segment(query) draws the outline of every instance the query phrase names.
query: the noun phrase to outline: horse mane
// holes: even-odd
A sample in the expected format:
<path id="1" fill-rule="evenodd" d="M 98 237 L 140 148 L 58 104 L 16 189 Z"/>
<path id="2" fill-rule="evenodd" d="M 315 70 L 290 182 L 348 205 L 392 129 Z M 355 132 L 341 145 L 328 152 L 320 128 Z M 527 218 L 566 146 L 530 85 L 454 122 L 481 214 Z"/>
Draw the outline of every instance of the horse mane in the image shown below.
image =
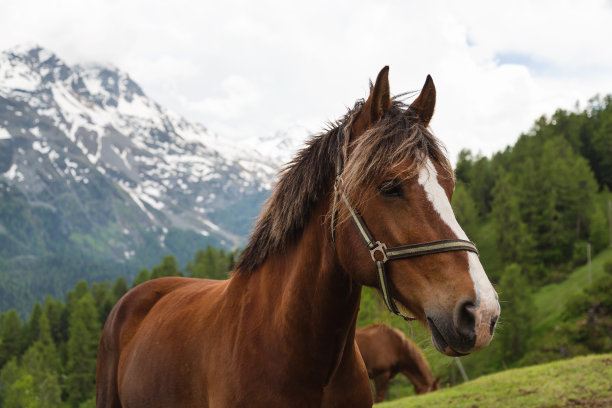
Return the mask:
<path id="1" fill-rule="evenodd" d="M 311 138 L 304 149 L 298 152 L 294 159 L 281 169 L 277 183 L 271 196 L 265 203 L 249 241 L 236 265 L 235 273 L 251 273 L 261 266 L 271 254 L 281 252 L 298 240 L 313 210 L 320 200 L 330 196 L 335 176 L 335 166 L 339 148 L 346 153 L 342 188 L 358 210 L 367 198 L 360 192 L 367 191 L 376 192 L 374 183 L 391 167 L 410 159 L 411 166 L 402 173 L 402 179 L 414 177 L 429 156 L 440 164 L 452 174 L 452 169 L 440 141 L 421 124 L 415 114 L 401 100 L 395 99 L 390 108 L 379 122 L 370 128 L 354 142 L 346 140 L 352 124 L 365 102 L 361 99 L 339 120 L 330 124 L 327 130 Z"/>

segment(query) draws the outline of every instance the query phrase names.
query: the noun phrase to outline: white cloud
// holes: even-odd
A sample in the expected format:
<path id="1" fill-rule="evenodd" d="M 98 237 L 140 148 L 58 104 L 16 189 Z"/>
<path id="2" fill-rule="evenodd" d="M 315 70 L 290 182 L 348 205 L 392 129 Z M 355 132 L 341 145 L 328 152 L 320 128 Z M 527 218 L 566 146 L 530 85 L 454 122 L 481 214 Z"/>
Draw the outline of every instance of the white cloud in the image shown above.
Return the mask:
<path id="1" fill-rule="evenodd" d="M 230 75 L 221 81 L 220 85 L 222 90 L 222 95 L 218 97 L 208 97 L 195 101 L 191 101 L 186 98 L 180 98 L 183 105 L 189 110 L 212 116 L 220 120 L 234 120 L 238 119 L 240 115 L 247 116 L 252 109 L 262 100 L 261 92 L 256 85 L 252 83 L 246 78 L 235 75 Z"/>
<path id="2" fill-rule="evenodd" d="M 179 0 L 171 3 L 146 0 L 60 0 L 53 2 L 38 0 L 4 1 L 0 18 L 0 45 L 2 49 L 27 41 L 39 43 L 71 62 L 95 61 L 108 62 L 128 71 L 150 96 L 166 106 L 224 136 L 234 138 L 269 135 L 300 122 L 315 130 L 323 127 L 326 121 L 336 119 L 358 98 L 367 96 L 369 78 L 374 78 L 382 66 L 389 64 L 392 91 L 396 93 L 419 89 L 428 73 L 432 74 L 438 90 L 438 105 L 431 127 L 446 144 L 453 159 L 464 146 L 488 155 L 510 144 L 542 114 L 550 114 L 559 107 L 571 110 L 578 99 L 583 103 L 597 93 L 612 93 L 612 53 L 607 52 L 612 34 L 612 7 L 610 1 L 596 0 L 580 2 L 546 0 L 505 2 L 472 0 L 464 2 L 443 1 L 422 2 L 380 1 L 313 1 L 299 3 L 268 0 L 255 2 L 244 0 L 222 2 Z"/>

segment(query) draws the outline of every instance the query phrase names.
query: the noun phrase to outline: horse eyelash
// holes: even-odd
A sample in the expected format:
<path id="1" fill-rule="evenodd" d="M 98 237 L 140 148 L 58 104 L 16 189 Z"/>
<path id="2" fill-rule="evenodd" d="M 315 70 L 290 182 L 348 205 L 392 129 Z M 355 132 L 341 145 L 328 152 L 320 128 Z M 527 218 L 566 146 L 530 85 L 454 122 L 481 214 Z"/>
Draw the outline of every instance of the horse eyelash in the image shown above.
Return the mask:
<path id="1" fill-rule="evenodd" d="M 399 197 L 403 195 L 403 190 L 400 182 L 396 179 L 392 179 L 390 180 L 386 180 L 382 182 L 378 188 L 379 192 L 383 195 L 387 197 Z"/>

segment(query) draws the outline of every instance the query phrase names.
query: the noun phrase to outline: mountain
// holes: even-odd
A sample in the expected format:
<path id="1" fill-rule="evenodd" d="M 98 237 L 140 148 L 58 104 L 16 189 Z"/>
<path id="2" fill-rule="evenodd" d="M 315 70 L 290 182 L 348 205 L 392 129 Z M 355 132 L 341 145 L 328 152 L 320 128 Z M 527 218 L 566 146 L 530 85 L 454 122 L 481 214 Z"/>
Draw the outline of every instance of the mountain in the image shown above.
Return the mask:
<path id="1" fill-rule="evenodd" d="M 158 263 L 165 253 L 174 253 L 182 264 L 197 250 L 209 244 L 230 249 L 243 245 L 263 202 L 269 194 L 278 168 L 288 157 L 286 151 L 295 148 L 289 133 L 281 132 L 265 142 L 259 140 L 258 149 L 225 140 L 199 124 L 192 123 L 156 103 L 124 72 L 107 65 L 68 65 L 53 53 L 38 46 L 21 46 L 0 53 L 0 277 L 5 290 L 0 289 L 0 298 L 18 297 L 14 290 L 29 280 L 32 285 L 50 285 L 54 288 L 46 292 L 58 295 L 73 285 L 76 277 L 100 278 L 122 274 L 133 275 L 135 267 L 149 267 Z M 37 270 L 55 264 L 62 270 L 76 262 L 82 270 L 61 284 L 53 277 L 43 284 Z M 1 310 L 9 302 L 0 300 Z"/>
<path id="2" fill-rule="evenodd" d="M 301 125 L 295 124 L 285 129 L 280 130 L 269 136 L 263 136 L 252 139 L 246 141 L 246 143 L 256 148 L 262 154 L 270 158 L 277 163 L 288 163 L 299 149 L 305 146 L 305 141 L 314 133 Z"/>

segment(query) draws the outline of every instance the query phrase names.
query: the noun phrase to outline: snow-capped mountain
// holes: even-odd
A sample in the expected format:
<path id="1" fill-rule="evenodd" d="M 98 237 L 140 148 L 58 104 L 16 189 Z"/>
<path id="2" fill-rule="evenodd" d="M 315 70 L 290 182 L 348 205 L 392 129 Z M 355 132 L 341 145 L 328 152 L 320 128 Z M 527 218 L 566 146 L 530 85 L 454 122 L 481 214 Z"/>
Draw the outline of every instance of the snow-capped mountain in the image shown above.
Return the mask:
<path id="1" fill-rule="evenodd" d="M 285 157 L 263 154 L 251 148 L 224 140 L 200 125 L 189 122 L 151 100 L 127 74 L 111 66 L 95 65 L 68 65 L 52 52 L 37 46 L 14 48 L 0 53 L 0 200 L 18 197 L 36 211 L 49 211 L 58 222 L 56 230 L 70 242 L 95 252 L 111 254 L 118 258 L 131 259 L 154 240 L 160 251 L 172 250 L 186 240 L 195 245 L 209 243 L 230 248 L 243 244 L 262 202 L 268 195 L 278 168 Z M 10 233 L 5 212 L 3 221 L 0 207 L 0 235 Z M 180 234 L 188 231 L 190 239 Z"/>
<path id="2" fill-rule="evenodd" d="M 297 151 L 304 147 L 306 142 L 313 133 L 305 127 L 297 124 L 286 129 L 277 131 L 276 133 L 270 136 L 263 136 L 251 140 L 247 140 L 246 143 L 249 144 L 261 154 L 271 158 L 274 162 L 283 164 L 291 161 Z"/>

